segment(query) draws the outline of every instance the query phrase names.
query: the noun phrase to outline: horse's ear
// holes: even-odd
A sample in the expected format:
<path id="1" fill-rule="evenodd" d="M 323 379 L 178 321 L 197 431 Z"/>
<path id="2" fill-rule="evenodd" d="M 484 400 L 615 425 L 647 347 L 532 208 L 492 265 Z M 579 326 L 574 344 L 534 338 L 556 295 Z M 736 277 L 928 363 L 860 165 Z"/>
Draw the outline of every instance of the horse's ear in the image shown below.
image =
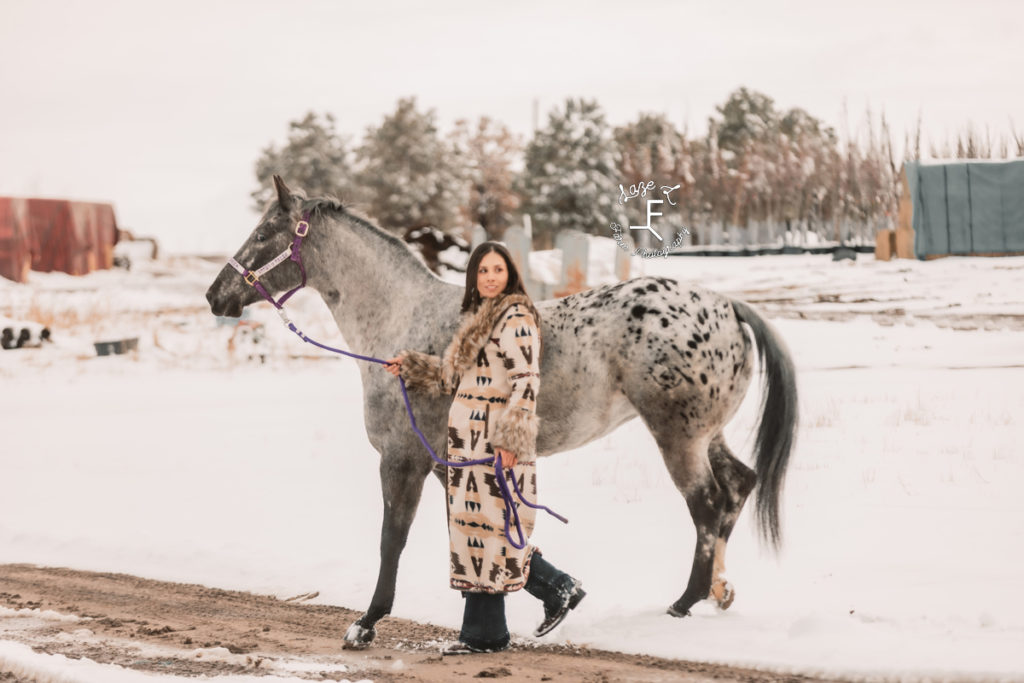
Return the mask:
<path id="1" fill-rule="evenodd" d="M 286 212 L 291 210 L 293 202 L 293 198 L 289 189 L 281 177 L 275 174 L 273 177 L 274 183 L 278 196 L 278 201 L 281 208 Z"/>

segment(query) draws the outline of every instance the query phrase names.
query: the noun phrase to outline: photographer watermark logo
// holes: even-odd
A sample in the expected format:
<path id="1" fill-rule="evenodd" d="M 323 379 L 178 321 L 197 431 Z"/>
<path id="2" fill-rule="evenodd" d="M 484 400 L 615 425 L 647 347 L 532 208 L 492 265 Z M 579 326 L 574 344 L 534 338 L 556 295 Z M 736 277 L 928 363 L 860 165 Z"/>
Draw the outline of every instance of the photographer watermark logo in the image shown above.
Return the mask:
<path id="1" fill-rule="evenodd" d="M 654 204 L 662 205 L 666 201 L 673 206 L 677 205 L 672 201 L 671 193 L 678 189 L 680 185 L 670 186 L 664 185 L 659 188 L 666 200 L 656 199 L 646 199 L 648 193 L 652 193 L 656 186 L 654 180 L 631 185 L 627 191 L 620 183 L 620 194 L 617 202 L 623 206 L 631 199 L 642 198 L 646 200 L 646 225 L 629 225 L 630 230 L 647 230 L 660 242 L 665 244 L 665 240 L 652 224 L 652 218 L 663 215 L 661 211 L 655 211 Z M 659 256 L 667 257 L 670 250 L 677 248 L 682 244 L 684 236 L 690 234 L 684 226 L 676 234 L 675 238 L 661 249 L 651 249 L 638 247 L 633 251 L 633 255 L 638 255 L 645 259 Z M 611 228 L 615 241 L 624 251 L 630 251 L 622 237 L 622 227 L 613 222 Z"/>

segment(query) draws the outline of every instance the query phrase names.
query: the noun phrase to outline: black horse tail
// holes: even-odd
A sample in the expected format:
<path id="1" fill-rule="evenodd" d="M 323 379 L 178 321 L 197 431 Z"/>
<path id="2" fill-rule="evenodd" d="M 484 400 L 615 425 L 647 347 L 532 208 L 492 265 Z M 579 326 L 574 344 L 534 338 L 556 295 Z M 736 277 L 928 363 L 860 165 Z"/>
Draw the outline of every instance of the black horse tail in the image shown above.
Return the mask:
<path id="1" fill-rule="evenodd" d="M 747 304 L 733 300 L 732 305 L 738 319 L 751 328 L 757 348 L 763 383 L 760 416 L 755 446 L 756 454 L 755 470 L 758 478 L 756 513 L 762 537 L 776 550 L 781 546 L 781 531 L 779 505 L 787 466 L 794 445 L 798 414 L 796 378 L 794 364 L 783 340 L 771 326 Z"/>

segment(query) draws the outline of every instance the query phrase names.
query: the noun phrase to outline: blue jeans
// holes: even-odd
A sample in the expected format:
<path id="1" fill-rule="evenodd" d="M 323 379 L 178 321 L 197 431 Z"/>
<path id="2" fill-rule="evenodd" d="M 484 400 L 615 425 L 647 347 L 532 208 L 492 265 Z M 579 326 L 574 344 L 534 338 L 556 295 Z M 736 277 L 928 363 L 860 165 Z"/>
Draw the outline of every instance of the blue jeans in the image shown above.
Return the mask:
<path id="1" fill-rule="evenodd" d="M 474 648 L 499 650 L 505 648 L 511 640 L 507 626 L 505 614 L 505 593 L 496 594 L 473 592 L 464 592 L 465 602 L 463 622 L 459 640 Z"/>

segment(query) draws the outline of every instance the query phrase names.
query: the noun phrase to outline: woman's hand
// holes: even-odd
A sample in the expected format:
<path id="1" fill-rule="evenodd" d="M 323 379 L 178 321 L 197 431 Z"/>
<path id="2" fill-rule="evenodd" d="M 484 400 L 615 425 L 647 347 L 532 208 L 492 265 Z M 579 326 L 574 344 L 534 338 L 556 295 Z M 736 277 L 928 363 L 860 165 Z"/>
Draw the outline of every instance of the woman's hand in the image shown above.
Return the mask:
<path id="1" fill-rule="evenodd" d="M 517 463 L 517 455 L 503 448 L 495 448 L 496 455 L 501 461 L 501 468 L 513 468 Z"/>
<path id="2" fill-rule="evenodd" d="M 403 361 L 403 357 L 400 355 L 386 361 L 385 370 L 397 377 L 400 377 L 401 365 Z"/>

